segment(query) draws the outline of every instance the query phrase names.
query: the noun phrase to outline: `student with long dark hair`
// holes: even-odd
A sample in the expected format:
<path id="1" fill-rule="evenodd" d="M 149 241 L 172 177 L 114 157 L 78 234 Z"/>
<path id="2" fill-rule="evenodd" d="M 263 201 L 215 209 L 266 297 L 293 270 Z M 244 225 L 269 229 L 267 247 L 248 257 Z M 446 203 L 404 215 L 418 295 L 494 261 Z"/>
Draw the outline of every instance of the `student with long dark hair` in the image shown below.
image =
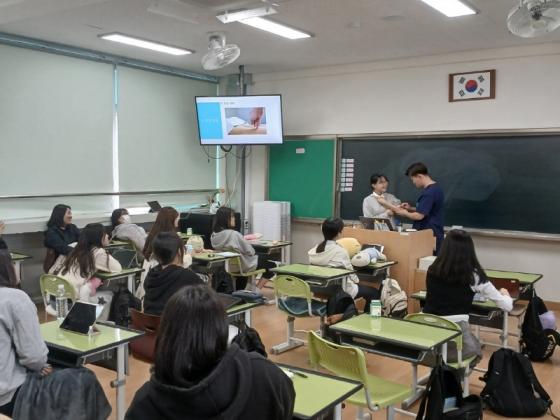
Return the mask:
<path id="1" fill-rule="evenodd" d="M 109 241 L 108 236 L 103 225 L 99 223 L 93 223 L 85 226 L 80 235 L 77 244 L 70 254 L 65 258 L 59 258 L 52 268 L 50 272 L 66 279 L 73 285 L 81 300 L 90 300 L 100 283 L 97 279 L 91 280 L 95 272 L 100 271 L 113 273 L 123 271 L 119 262 L 106 251 L 105 247 Z"/>
<path id="2" fill-rule="evenodd" d="M 211 243 L 213 248 L 218 251 L 233 250 L 239 253 L 243 271 L 245 272 L 263 268 L 267 270 L 262 276 L 265 279 L 271 279 L 275 274 L 268 270 L 275 267 L 274 263 L 268 260 L 267 255 L 257 255 L 251 244 L 245 239 L 241 233 L 235 230 L 235 213 L 233 209 L 226 207 L 222 207 L 217 210 L 214 220 L 213 231 L 211 238 Z M 239 279 L 238 284 L 238 288 L 243 289 L 246 285 L 246 279 Z"/>
<path id="3" fill-rule="evenodd" d="M 29 372 L 38 372 L 44 375 L 50 374 L 53 370 L 47 363 L 48 350 L 41 336 L 36 307 L 27 294 L 21 290 L 17 288 L 17 278 L 9 252 L 3 248 L 0 252 L 0 323 L 2 327 L 0 331 L 0 373 L 0 414 L 11 417 L 19 389 L 24 383 Z"/>
<path id="4" fill-rule="evenodd" d="M 278 367 L 257 353 L 243 351 L 234 343 L 228 348 L 228 323 L 225 310 L 216 293 L 209 286 L 186 286 L 175 293 L 166 305 L 158 331 L 155 362 L 151 379 L 138 390 L 126 415 L 125 419 L 136 420 L 163 418 L 170 420 L 249 419 L 286 420 L 292 418 L 295 396 L 292 382 Z"/>
<path id="5" fill-rule="evenodd" d="M 321 227 L 324 239 L 320 244 L 308 251 L 309 263 L 313 265 L 326 266 L 354 270 L 348 252 L 340 245 L 336 241 L 345 226 L 341 218 L 328 218 L 323 222 Z M 362 297 L 366 300 L 365 312 L 369 311 L 370 300 L 379 299 L 380 295 L 379 290 L 374 288 L 360 285 L 358 277 L 354 274 L 350 274 L 345 281 L 345 291 L 354 299 Z"/>
<path id="6" fill-rule="evenodd" d="M 201 278 L 191 270 L 187 268 L 183 268 L 183 261 L 185 250 L 182 239 L 173 232 L 161 232 L 154 238 L 153 245 L 153 253 L 159 264 L 151 269 L 146 277 L 144 284 L 145 294 L 143 304 L 144 312 L 155 315 L 160 315 L 163 311 L 164 306 L 174 293 L 181 288 L 190 285 L 204 284 Z"/>
<path id="7" fill-rule="evenodd" d="M 177 235 L 179 222 L 179 213 L 172 207 L 163 207 L 158 213 L 156 219 L 147 236 L 143 250 L 144 261 L 142 267 L 144 270 L 141 275 L 140 282 L 136 290 L 136 297 L 139 299 L 143 299 L 145 295 L 144 283 L 147 275 L 153 267 L 157 266 L 159 263 L 153 252 L 153 243 L 158 234 L 165 232 L 171 232 Z M 188 268 L 192 263 L 192 257 L 186 253 L 183 254 L 183 267 Z"/>
<path id="8" fill-rule="evenodd" d="M 53 209 L 50 218 L 47 223 L 47 230 L 45 234 L 44 246 L 47 248 L 47 254 L 44 265 L 45 272 L 48 272 L 57 258 L 61 255 L 67 255 L 74 249 L 69 245 L 77 242 L 80 234 L 80 232 L 76 225 L 72 224 L 72 213 L 70 205 L 58 204 Z"/>
<path id="9" fill-rule="evenodd" d="M 456 229 L 449 231 L 444 241 L 439 255 L 427 271 L 427 294 L 423 312 L 441 316 L 465 315 L 467 321 L 474 295 L 478 293 L 484 298 L 495 302 L 499 308 L 508 311 L 512 309 L 512 300 L 506 289 L 497 290 L 487 277 L 478 260 L 472 239 L 468 233 L 463 230 Z"/>
<path id="10" fill-rule="evenodd" d="M 127 241 L 131 241 L 134 245 L 135 249 L 140 253 L 143 253 L 147 235 L 145 229 L 131 222 L 131 219 L 128 210 L 124 208 L 114 209 L 111 216 L 112 229 L 111 238 Z"/>

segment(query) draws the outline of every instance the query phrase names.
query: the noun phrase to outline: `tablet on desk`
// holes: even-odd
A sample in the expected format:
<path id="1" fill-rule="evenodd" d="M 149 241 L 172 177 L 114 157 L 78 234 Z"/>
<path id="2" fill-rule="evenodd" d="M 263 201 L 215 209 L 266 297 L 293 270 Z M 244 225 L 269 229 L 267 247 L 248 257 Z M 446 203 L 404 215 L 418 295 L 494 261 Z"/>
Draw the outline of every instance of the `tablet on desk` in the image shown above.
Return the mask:
<path id="1" fill-rule="evenodd" d="M 95 333 L 96 332 L 95 323 L 101 313 L 103 308 L 102 306 L 87 302 L 77 301 L 74 304 L 60 326 L 61 329 L 81 334 L 87 335 L 90 331 L 90 326 Z"/>
<path id="2" fill-rule="evenodd" d="M 152 212 L 159 212 L 162 208 L 162 207 L 158 201 L 150 201 L 146 203 L 149 205 L 151 213 Z"/>
<path id="3" fill-rule="evenodd" d="M 241 303 L 242 303 L 242 299 L 232 296 L 228 294 L 221 293 L 217 293 L 218 297 L 224 306 L 226 310 L 232 307 Z"/>

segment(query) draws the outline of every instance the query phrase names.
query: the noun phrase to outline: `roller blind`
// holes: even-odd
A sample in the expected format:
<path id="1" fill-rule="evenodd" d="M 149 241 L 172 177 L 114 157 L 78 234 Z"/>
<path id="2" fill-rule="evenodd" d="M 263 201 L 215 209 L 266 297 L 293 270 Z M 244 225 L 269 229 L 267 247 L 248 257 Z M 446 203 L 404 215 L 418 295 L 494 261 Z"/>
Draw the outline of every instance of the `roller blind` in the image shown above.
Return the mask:
<path id="1" fill-rule="evenodd" d="M 198 189 L 216 188 L 216 161 L 207 158 L 199 144 L 195 111 L 195 96 L 214 96 L 218 92 L 216 84 L 132 69 L 119 66 L 118 73 L 119 86 L 118 93 L 119 163 L 120 191 Z"/>

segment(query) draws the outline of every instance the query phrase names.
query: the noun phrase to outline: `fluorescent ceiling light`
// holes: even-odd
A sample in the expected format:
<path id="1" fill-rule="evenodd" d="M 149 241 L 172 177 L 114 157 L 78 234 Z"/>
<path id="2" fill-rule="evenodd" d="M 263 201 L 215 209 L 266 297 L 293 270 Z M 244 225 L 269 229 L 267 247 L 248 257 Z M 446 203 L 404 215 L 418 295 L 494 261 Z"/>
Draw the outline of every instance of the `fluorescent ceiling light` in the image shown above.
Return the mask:
<path id="1" fill-rule="evenodd" d="M 262 17 L 278 13 L 274 8 L 270 7 L 261 7 L 248 10 L 244 10 L 235 12 L 226 12 L 215 17 L 225 24 L 239 21 L 255 17 Z"/>
<path id="2" fill-rule="evenodd" d="M 311 37 L 311 34 L 297 30 L 281 24 L 259 17 L 247 18 L 249 19 L 240 20 L 239 22 L 253 27 L 259 29 L 270 32 L 275 34 L 292 40 L 297 39 L 307 38 Z"/>
<path id="3" fill-rule="evenodd" d="M 468 6 L 459 0 L 421 0 L 425 3 L 442 13 L 448 17 L 454 17 L 468 15 L 472 15 L 477 13 L 474 9 Z"/>
<path id="4" fill-rule="evenodd" d="M 119 33 L 108 33 L 110 34 L 99 35 L 100 38 L 107 40 L 121 43 L 133 46 L 152 50 L 177 56 L 189 54 L 192 54 L 194 51 L 167 45 L 130 36 Z"/>

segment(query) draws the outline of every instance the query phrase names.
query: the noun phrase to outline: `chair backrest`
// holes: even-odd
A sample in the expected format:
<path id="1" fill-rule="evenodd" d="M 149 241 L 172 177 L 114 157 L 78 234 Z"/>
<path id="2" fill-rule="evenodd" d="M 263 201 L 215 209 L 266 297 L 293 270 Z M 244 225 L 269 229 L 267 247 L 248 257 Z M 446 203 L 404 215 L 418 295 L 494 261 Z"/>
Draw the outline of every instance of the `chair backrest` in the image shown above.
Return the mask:
<path id="1" fill-rule="evenodd" d="M 519 298 L 520 292 L 520 288 L 521 288 L 519 280 L 515 279 L 500 278 L 496 278 L 488 277 L 489 280 L 498 290 L 502 288 L 506 289 L 509 293 L 512 298 L 515 299 Z"/>
<path id="2" fill-rule="evenodd" d="M 42 274 L 39 280 L 41 293 L 46 303 L 46 295 L 48 294 L 56 296 L 58 292 L 59 284 L 64 286 L 65 293 L 64 297 L 71 300 L 75 301 L 77 297 L 77 292 L 71 283 L 67 280 L 61 277 L 51 274 Z"/>
<path id="3" fill-rule="evenodd" d="M 274 283 L 274 289 L 276 298 L 290 297 L 305 298 L 310 304 L 312 297 L 312 293 L 309 284 L 300 278 L 288 275 L 280 275 L 275 278 Z"/>
<path id="4" fill-rule="evenodd" d="M 161 317 L 156 315 L 146 314 L 132 308 L 130 309 L 131 323 L 131 327 L 144 332 L 145 334 L 141 337 L 128 343 L 132 355 L 137 358 L 146 362 L 153 363 L 155 358 L 155 347 L 157 335 Z"/>
<path id="5" fill-rule="evenodd" d="M 361 382 L 364 386 L 366 398 L 369 407 L 373 410 L 372 404 L 370 400 L 370 395 L 367 378 L 368 377 L 365 356 L 362 350 L 356 347 L 335 344 L 320 337 L 313 331 L 308 331 L 308 343 L 310 362 L 315 369 L 320 366 L 332 372 L 338 376 L 348 379 Z"/>
<path id="6" fill-rule="evenodd" d="M 438 327 L 450 329 L 458 331 L 462 333 L 461 327 L 456 323 L 452 321 L 442 317 L 430 314 L 424 313 L 415 313 L 407 315 L 404 319 L 406 320 L 419 323 Z M 461 352 L 463 347 L 463 343 L 462 334 L 453 339 L 456 344 L 459 364 L 461 362 Z"/>

